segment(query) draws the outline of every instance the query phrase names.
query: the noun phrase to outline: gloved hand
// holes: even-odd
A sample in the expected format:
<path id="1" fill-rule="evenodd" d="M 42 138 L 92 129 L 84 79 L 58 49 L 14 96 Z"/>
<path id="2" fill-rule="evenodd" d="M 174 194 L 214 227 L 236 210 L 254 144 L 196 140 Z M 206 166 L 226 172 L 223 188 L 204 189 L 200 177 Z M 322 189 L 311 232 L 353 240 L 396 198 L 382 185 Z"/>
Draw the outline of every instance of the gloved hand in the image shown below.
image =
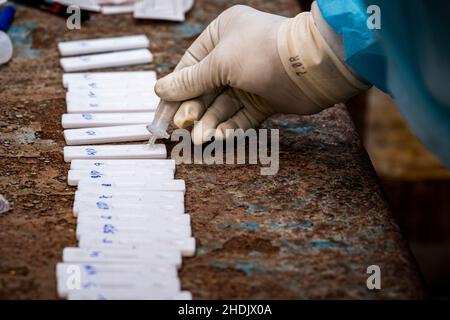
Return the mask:
<path id="1" fill-rule="evenodd" d="M 335 55 L 317 29 L 309 12 L 302 13 L 291 19 L 258 11 L 246 6 L 234 6 L 224 12 L 207 27 L 186 52 L 174 72 L 156 82 L 155 92 L 164 101 L 184 101 L 173 118 L 175 123 L 180 129 L 192 125 L 197 119 L 201 121 L 203 130 L 199 130 L 198 122 L 193 128 L 192 137 L 194 144 L 202 144 L 211 138 L 205 135 L 209 129 L 216 129 L 215 139 L 226 139 L 228 129 L 246 129 L 258 126 L 261 122 L 274 113 L 312 114 L 332 105 L 346 100 L 368 86 L 355 77 Z"/>

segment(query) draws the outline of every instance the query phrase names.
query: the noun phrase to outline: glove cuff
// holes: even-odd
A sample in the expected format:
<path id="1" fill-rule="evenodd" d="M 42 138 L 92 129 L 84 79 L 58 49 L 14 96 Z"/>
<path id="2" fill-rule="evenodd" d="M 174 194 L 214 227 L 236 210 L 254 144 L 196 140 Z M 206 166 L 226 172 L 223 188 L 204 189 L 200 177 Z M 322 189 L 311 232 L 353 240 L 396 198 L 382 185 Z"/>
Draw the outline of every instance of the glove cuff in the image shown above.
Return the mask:
<path id="1" fill-rule="evenodd" d="M 280 27 L 277 41 L 279 55 L 283 65 L 290 78 L 307 97 L 322 109 L 333 105 L 340 102 L 344 102 L 361 91 L 368 89 L 371 86 L 355 77 L 343 62 L 338 58 L 322 36 L 314 23 L 313 18 L 310 12 L 304 12 L 291 19 L 287 19 Z"/>

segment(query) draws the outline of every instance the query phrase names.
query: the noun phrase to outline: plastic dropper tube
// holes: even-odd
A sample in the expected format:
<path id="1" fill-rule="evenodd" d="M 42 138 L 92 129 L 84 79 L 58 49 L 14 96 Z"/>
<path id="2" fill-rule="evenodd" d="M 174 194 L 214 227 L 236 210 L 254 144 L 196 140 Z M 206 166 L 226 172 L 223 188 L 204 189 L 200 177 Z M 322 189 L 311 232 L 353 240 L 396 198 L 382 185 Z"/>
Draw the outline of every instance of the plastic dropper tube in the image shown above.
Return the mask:
<path id="1" fill-rule="evenodd" d="M 169 102 L 161 100 L 157 107 L 153 121 L 151 124 L 147 125 L 147 129 L 152 134 L 149 140 L 149 144 L 154 144 L 156 140 L 162 138 L 166 139 L 169 138 L 169 134 L 167 133 L 167 129 L 170 123 L 179 107 L 181 103 L 179 102 Z"/>

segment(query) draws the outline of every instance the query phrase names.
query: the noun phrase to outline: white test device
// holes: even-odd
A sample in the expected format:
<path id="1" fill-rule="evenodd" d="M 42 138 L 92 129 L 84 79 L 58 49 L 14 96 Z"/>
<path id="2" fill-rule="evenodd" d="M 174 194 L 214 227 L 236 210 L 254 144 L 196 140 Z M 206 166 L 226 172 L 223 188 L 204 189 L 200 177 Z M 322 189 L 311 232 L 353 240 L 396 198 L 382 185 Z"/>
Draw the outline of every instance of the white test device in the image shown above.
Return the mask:
<path id="1" fill-rule="evenodd" d="M 123 202 L 144 203 L 148 202 L 167 203 L 184 203 L 184 196 L 182 192 L 162 191 L 151 191 L 143 190 L 140 192 L 132 192 L 126 191 L 122 193 L 114 192 L 77 191 L 76 190 L 75 195 L 74 202 L 80 202 L 95 201 L 107 199 L 111 201 Z"/>
<path id="2" fill-rule="evenodd" d="M 185 193 L 186 188 L 184 180 L 177 179 L 164 181 L 153 181 L 146 179 L 132 179 L 134 180 L 119 178 L 115 178 L 102 182 L 98 182 L 86 180 L 80 180 L 78 184 L 78 190 L 90 192 L 114 192 L 118 193 L 127 192 L 142 192 L 142 190 L 151 191 L 177 191 Z"/>
<path id="3" fill-rule="evenodd" d="M 128 212 L 130 215 L 134 212 L 139 212 L 146 211 L 148 215 L 165 215 L 172 214 L 179 215 L 184 214 L 184 203 L 143 203 L 139 204 L 131 203 L 118 203 L 118 204 L 100 200 L 101 201 L 89 202 L 90 203 L 82 202 L 78 202 L 74 204 L 73 213 L 76 217 L 80 212 L 85 211 L 100 213 L 107 215 L 112 212 Z"/>
<path id="4" fill-rule="evenodd" d="M 75 263 L 58 263 L 56 266 L 56 273 L 58 278 L 64 278 L 69 274 L 70 274 L 74 267 L 79 268 L 81 275 L 87 277 L 99 274 L 106 275 L 116 275 L 120 276 L 121 273 L 145 274 L 149 273 L 171 277 L 177 277 L 178 274 L 176 266 L 170 266 L 165 262 L 160 264 L 154 263 L 151 264 L 147 263 L 134 264 L 132 261 L 128 264 L 120 263 Z"/>
<path id="5" fill-rule="evenodd" d="M 60 58 L 60 63 L 65 72 L 71 72 L 95 69 L 104 68 L 123 66 L 150 63 L 153 59 L 151 52 L 147 49 L 138 49 L 134 50 L 131 50 L 119 52 L 107 53 L 64 58 Z"/>
<path id="6" fill-rule="evenodd" d="M 153 112 L 137 112 L 133 113 L 80 113 L 62 114 L 62 125 L 64 129 L 91 128 L 102 127 L 117 126 L 141 124 L 147 124 L 148 122 L 153 120 L 154 114 Z"/>
<path id="7" fill-rule="evenodd" d="M 171 170 L 175 172 L 175 160 L 171 159 L 129 159 L 123 160 L 117 159 L 109 160 L 101 159 L 93 160 L 81 159 L 77 159 L 72 161 L 70 165 L 70 169 L 77 169 L 90 170 L 96 168 L 127 169 L 130 168 L 155 168 Z"/>
<path id="8" fill-rule="evenodd" d="M 146 124 L 140 124 L 136 125 L 118 126 L 90 128 L 68 129 L 64 130 L 64 137 L 67 145 L 82 145 L 99 144 L 121 142 L 143 141 L 149 139 L 150 135 L 149 131 L 146 128 Z"/>
<path id="9" fill-rule="evenodd" d="M 69 162 L 75 159 L 153 159 L 158 158 L 163 159 L 167 157 L 167 152 L 164 144 L 156 144 L 152 145 L 144 144 L 128 144 L 126 145 L 109 145 L 87 146 L 68 146 L 64 147 L 64 161 Z"/>
<path id="10" fill-rule="evenodd" d="M 110 235 L 87 235 L 79 238 L 79 248 L 89 248 L 93 247 L 100 248 L 112 248 L 116 249 L 121 248 L 129 250 L 132 249 L 144 249 L 159 248 L 167 250 L 175 249 L 180 251 L 183 256 L 190 257 L 194 255 L 196 246 L 195 239 L 193 237 L 182 239 L 170 239 L 166 238 L 162 239 L 155 238 L 129 237 L 131 236 L 113 237 Z"/>
<path id="11" fill-rule="evenodd" d="M 119 277 L 104 275 L 106 276 L 100 276 L 90 277 L 87 279 L 81 278 L 80 287 L 85 288 L 108 289 L 115 289 L 120 288 L 131 291 L 136 290 L 162 291 L 166 291 L 169 293 L 175 294 L 181 290 L 180 280 L 178 278 L 168 277 L 157 277 L 153 275 L 149 275 L 142 277 L 138 275 L 123 275 Z M 58 295 L 61 297 L 67 297 L 70 292 L 80 290 L 70 285 L 70 278 L 57 278 L 57 285 Z"/>
<path id="12" fill-rule="evenodd" d="M 89 263 L 93 262 L 98 263 L 109 263 L 126 264 L 130 263 L 159 261 L 163 263 L 171 264 L 175 266 L 181 266 L 181 254 L 175 250 L 145 249 L 125 250 L 127 249 L 86 248 L 66 247 L 63 251 L 63 262 L 68 263 L 72 262 L 79 263 Z"/>
<path id="13" fill-rule="evenodd" d="M 130 179 L 139 178 L 145 178 L 151 180 L 157 181 L 162 180 L 160 181 L 174 180 L 174 172 L 170 170 L 115 170 L 95 169 L 93 170 L 69 170 L 68 175 L 68 184 L 72 186 L 76 186 L 82 178 L 84 179 L 101 182 L 109 179 L 120 178 L 126 178 Z"/>
<path id="14" fill-rule="evenodd" d="M 123 224 L 134 226 L 161 225 L 171 224 L 178 226 L 178 225 L 183 226 L 183 225 L 190 226 L 191 222 L 190 215 L 186 214 L 176 215 L 171 214 L 163 215 L 149 215 L 144 212 L 141 214 L 122 214 L 121 212 L 105 214 L 91 211 L 82 211 L 78 214 L 77 223 L 84 224 L 88 224 L 103 223 L 107 222 Z"/>
<path id="15" fill-rule="evenodd" d="M 149 224 L 138 226 L 133 226 L 122 224 L 100 222 L 98 223 L 77 224 L 76 235 L 78 239 L 84 235 L 99 234 L 101 235 L 106 233 L 105 231 L 115 232 L 114 234 L 135 236 L 139 236 L 149 238 L 159 238 L 164 239 L 168 238 L 183 239 L 191 236 L 191 230 L 190 226 L 182 225 L 159 225 Z"/>
<path id="16" fill-rule="evenodd" d="M 72 73 L 65 73 L 62 78 L 63 86 L 67 88 L 70 85 L 80 86 L 81 85 L 87 86 L 90 88 L 104 87 L 110 86 L 111 83 L 139 83 L 143 84 L 148 83 L 149 85 L 155 83 L 157 79 L 155 71 L 125 71 L 121 72 L 94 72 Z"/>
<path id="17" fill-rule="evenodd" d="M 161 290 L 148 290 L 135 289 L 131 290 L 127 289 L 81 289 L 74 291 L 70 291 L 67 296 L 68 300 L 192 300 L 192 294 L 187 291 L 182 291 L 174 293 L 161 291 Z"/>
<path id="18" fill-rule="evenodd" d="M 92 39 L 61 42 L 57 45 L 62 56 L 80 55 L 104 52 L 126 50 L 142 48 L 148 48 L 150 44 L 149 39 L 144 35 L 134 35 L 132 36 L 128 36 Z"/>

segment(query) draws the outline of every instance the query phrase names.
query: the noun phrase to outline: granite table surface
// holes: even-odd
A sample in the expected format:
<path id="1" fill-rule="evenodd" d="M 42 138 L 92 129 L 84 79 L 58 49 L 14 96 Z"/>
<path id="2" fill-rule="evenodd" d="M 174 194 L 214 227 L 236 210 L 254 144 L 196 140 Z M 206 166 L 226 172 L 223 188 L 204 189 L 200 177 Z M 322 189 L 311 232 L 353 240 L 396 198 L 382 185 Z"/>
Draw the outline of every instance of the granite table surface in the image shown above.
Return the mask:
<path id="1" fill-rule="evenodd" d="M 261 165 L 178 165 L 176 177 L 186 181 L 187 189 L 185 203 L 186 211 L 192 215 L 193 232 L 197 242 L 197 251 L 194 257 L 184 259 L 180 274 L 183 289 L 191 291 L 195 299 L 241 299 L 313 299 L 320 298 L 353 299 L 419 298 L 424 296 L 423 285 L 414 261 L 386 202 L 377 177 L 344 106 L 340 105 L 313 116 L 277 115 L 265 122 L 263 127 L 280 129 L 280 169 L 276 176 L 264 176 L 260 174 Z M 65 109 L 65 90 L 62 86 L 57 45 L 58 41 L 144 33 L 149 36 L 154 60 L 152 64 L 120 68 L 114 70 L 156 70 L 161 77 L 171 71 L 187 47 L 214 17 L 233 3 L 247 4 L 262 10 L 292 17 L 300 10 L 296 1 L 236 1 L 198 0 L 184 23 L 136 21 L 130 15 L 96 16 L 94 20 L 83 24 L 81 30 L 67 30 L 64 19 L 35 10 L 19 6 L 16 19 L 9 33 L 15 44 L 14 60 L 0 67 L 0 191 L 12 204 L 12 210 L 0 216 L 0 299 L 56 299 L 55 264 L 61 260 L 63 247 L 77 246 L 75 235 L 76 221 L 71 211 L 75 188 L 68 187 L 66 181 L 68 166 L 63 160 L 64 141 L 60 121 Z M 370 264 L 381 267 L 382 289 L 371 291 L 366 288 L 367 268 Z M 169 150 L 174 143 L 167 143 Z"/>

